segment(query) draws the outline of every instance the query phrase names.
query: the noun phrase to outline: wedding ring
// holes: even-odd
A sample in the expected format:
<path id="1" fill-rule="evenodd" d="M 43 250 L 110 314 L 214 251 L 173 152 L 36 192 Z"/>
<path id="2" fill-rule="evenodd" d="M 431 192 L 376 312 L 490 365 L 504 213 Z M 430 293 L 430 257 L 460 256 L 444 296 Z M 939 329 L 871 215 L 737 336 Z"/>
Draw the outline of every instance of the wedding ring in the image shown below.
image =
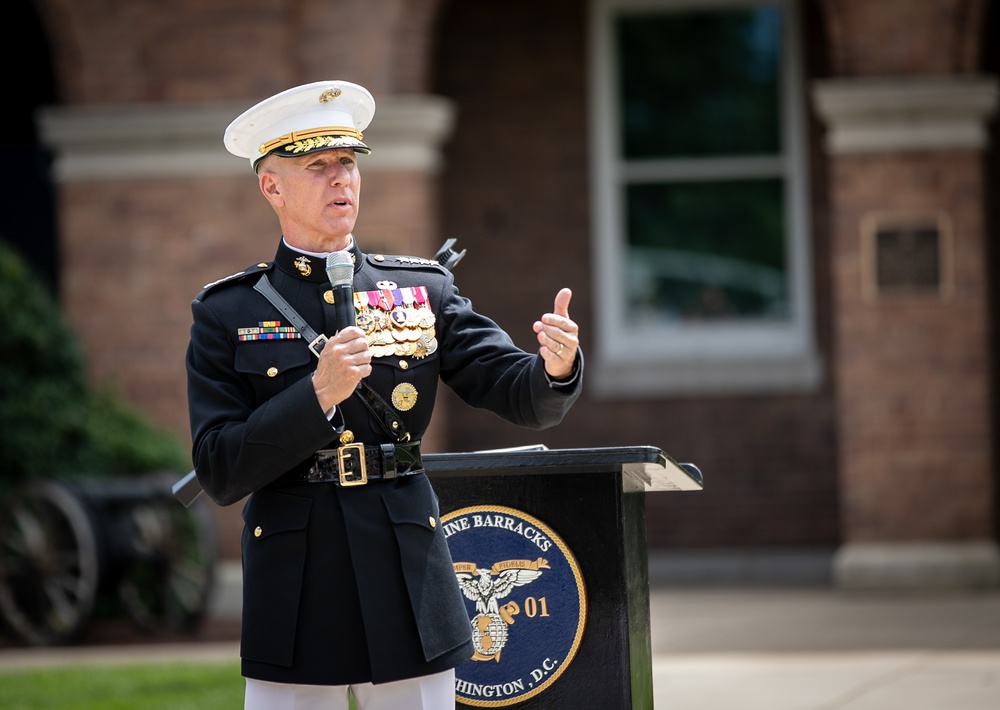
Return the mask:
<path id="1" fill-rule="evenodd" d="M 560 342 L 558 350 L 554 351 L 557 356 L 562 352 L 564 348 L 564 344 Z"/>

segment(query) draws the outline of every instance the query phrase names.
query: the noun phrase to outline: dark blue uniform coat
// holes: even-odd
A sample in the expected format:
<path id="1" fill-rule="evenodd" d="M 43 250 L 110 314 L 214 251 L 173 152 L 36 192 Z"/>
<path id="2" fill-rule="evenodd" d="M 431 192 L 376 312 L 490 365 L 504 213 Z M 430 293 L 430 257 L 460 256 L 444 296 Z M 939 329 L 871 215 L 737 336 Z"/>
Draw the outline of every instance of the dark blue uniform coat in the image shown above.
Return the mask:
<path id="1" fill-rule="evenodd" d="M 470 625 L 439 519 L 438 499 L 424 473 L 351 488 L 331 483 L 288 483 L 277 479 L 308 468 L 315 451 L 339 446 L 338 433 L 346 427 L 361 444 L 393 442 L 355 394 L 339 406 L 331 422 L 321 410 L 308 377 L 317 363 L 305 339 L 254 339 L 240 334 L 272 320 L 291 325 L 253 286 L 263 274 L 317 333 L 335 332 L 323 294 L 330 288 L 322 258 L 310 257 L 308 263 L 282 241 L 274 262 L 260 264 L 206 287 L 192 303 L 193 322 L 186 360 L 194 463 L 202 487 L 217 504 L 228 505 L 250 496 L 244 507 L 243 556 L 244 586 L 241 649 L 243 675 L 267 681 L 312 684 L 383 682 L 442 671 L 459 665 L 471 657 Z M 368 292 L 392 282 L 400 288 L 424 286 L 435 317 L 436 351 L 422 357 L 375 356 L 369 382 L 388 402 L 396 385 L 417 391 L 413 407 L 399 414 L 413 439 L 420 439 L 430 420 L 439 378 L 471 406 L 484 408 L 517 425 L 541 430 L 559 422 L 580 391 L 583 358 L 578 357 L 576 376 L 567 387 L 550 383 L 539 355 L 520 350 L 494 322 L 474 312 L 469 301 L 459 295 L 449 271 L 429 261 L 403 257 L 363 255 L 355 246 L 354 291 Z"/>

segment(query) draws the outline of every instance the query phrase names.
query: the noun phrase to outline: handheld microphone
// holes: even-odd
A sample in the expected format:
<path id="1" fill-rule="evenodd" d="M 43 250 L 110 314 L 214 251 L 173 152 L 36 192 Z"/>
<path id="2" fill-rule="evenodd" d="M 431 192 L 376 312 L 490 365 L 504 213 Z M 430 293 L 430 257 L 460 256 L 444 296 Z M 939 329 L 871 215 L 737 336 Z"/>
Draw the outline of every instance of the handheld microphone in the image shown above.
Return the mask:
<path id="1" fill-rule="evenodd" d="M 342 251 L 328 254 L 326 261 L 326 272 L 332 288 L 333 300 L 333 314 L 334 332 L 356 324 L 355 312 L 353 300 L 353 285 L 354 265 L 349 251 Z"/>

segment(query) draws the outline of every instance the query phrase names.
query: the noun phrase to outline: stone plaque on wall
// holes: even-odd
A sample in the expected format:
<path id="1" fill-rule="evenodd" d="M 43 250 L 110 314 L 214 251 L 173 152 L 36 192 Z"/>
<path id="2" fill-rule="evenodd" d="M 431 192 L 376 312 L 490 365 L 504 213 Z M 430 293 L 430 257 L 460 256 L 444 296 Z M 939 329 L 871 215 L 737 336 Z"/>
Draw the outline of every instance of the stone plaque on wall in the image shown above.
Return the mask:
<path id="1" fill-rule="evenodd" d="M 943 299 L 950 296 L 952 287 L 951 230 L 947 219 L 941 215 L 872 214 L 865 218 L 862 229 L 862 262 L 863 292 L 869 299 L 881 299 L 889 297 L 928 297 Z"/>

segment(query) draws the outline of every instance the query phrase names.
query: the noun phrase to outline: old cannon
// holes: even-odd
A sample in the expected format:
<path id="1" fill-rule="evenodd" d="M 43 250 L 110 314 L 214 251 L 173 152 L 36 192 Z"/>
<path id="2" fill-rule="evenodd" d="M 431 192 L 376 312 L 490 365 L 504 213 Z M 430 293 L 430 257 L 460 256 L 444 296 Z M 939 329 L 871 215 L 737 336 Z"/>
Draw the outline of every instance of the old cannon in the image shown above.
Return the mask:
<path id="1" fill-rule="evenodd" d="M 204 617 L 215 580 L 217 535 L 210 505 L 203 499 L 188 507 L 180 506 L 172 495 L 169 477 L 155 475 L 140 478 L 31 481 L 9 491 L 0 507 L 0 616 L 8 630 L 24 643 L 35 646 L 65 644 L 77 640 L 95 613 L 126 616 L 148 632 L 194 631 Z"/>

